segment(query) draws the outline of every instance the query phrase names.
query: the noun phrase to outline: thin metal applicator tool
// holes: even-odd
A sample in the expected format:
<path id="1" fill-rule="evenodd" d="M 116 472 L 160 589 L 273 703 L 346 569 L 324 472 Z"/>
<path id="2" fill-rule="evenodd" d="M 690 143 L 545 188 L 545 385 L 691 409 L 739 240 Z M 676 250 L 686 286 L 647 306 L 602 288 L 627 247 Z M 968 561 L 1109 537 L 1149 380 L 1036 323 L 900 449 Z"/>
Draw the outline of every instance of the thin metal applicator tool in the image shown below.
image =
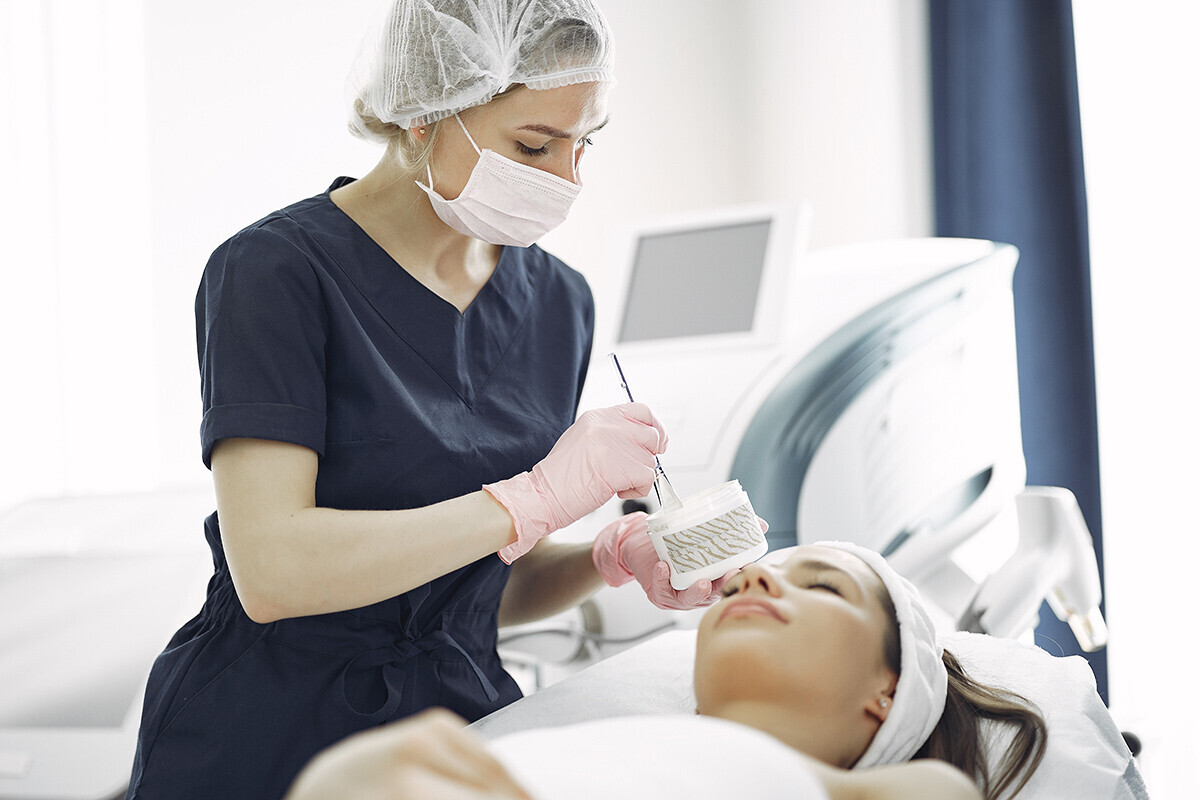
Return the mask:
<path id="1" fill-rule="evenodd" d="M 657 456 L 655 456 L 656 472 L 654 487 L 660 506 L 665 509 L 681 508 L 683 504 L 673 488 Z M 624 391 L 630 403 L 635 402 L 616 355 L 610 352 L 608 358 L 616 374 L 620 386 Z M 663 486 L 660 488 L 660 478 Z M 667 499 L 664 503 L 664 494 Z"/>

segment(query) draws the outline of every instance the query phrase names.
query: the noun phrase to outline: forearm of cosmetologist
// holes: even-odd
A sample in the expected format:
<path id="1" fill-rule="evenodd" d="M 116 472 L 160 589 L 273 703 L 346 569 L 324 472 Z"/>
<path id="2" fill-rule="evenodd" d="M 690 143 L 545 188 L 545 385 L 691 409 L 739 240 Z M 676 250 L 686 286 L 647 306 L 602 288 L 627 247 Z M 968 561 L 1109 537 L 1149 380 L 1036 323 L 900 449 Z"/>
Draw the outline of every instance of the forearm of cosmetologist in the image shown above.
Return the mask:
<path id="1" fill-rule="evenodd" d="M 489 494 L 482 490 L 425 507 L 401 510 L 342 510 L 317 507 L 315 497 L 318 455 L 309 448 L 289 443 L 254 439 L 225 439 L 216 444 L 211 461 L 226 556 L 237 593 L 249 618 L 260 623 L 362 607 L 402 594 L 511 545 L 517 539 L 512 515 Z M 531 621 L 576 605 L 604 584 L 593 565 L 590 543 L 570 544 L 544 539 L 515 563 L 500 608 L 501 625 Z M 439 530 L 437 538 L 424 535 L 430 530 Z"/>

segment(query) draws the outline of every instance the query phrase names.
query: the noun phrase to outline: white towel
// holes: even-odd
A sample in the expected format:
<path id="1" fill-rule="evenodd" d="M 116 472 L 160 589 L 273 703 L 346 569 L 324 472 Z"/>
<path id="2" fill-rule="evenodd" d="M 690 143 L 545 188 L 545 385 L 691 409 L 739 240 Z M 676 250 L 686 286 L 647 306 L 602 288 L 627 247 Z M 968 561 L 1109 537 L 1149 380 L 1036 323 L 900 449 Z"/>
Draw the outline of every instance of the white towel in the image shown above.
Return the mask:
<path id="1" fill-rule="evenodd" d="M 489 749 L 537 800 L 619 800 L 627 798 L 710 798 L 724 796 L 752 797 L 758 800 L 828 800 L 828 796 L 803 756 L 769 735 L 743 725 L 709 717 L 676 715 L 664 716 L 639 716 L 597 720 L 568 726 L 509 734 L 489 743 Z"/>
<path id="2" fill-rule="evenodd" d="M 907 761 L 915 754 L 933 731 L 941 717 L 945 704 L 947 688 L 947 674 L 942 658 L 943 649 L 939 642 L 937 633 L 916 587 L 894 570 L 880 554 L 856 544 L 845 542 L 819 542 L 821 546 L 834 547 L 854 554 L 867 563 L 881 578 L 893 601 L 900 627 L 901 669 L 890 710 L 867 750 L 853 767 L 862 768 Z"/>

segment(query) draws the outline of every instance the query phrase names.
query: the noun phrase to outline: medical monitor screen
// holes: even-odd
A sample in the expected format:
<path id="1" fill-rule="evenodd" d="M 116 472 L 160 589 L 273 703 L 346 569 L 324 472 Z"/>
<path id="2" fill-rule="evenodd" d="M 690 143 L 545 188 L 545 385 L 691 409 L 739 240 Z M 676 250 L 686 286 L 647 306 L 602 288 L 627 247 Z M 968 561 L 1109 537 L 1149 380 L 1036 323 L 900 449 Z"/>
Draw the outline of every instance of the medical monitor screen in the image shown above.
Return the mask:
<path id="1" fill-rule="evenodd" d="M 628 342 L 753 331 L 758 293 L 763 276 L 771 219 L 764 219 L 642 236 L 636 247 L 625 311 L 619 334 L 619 342 Z"/>

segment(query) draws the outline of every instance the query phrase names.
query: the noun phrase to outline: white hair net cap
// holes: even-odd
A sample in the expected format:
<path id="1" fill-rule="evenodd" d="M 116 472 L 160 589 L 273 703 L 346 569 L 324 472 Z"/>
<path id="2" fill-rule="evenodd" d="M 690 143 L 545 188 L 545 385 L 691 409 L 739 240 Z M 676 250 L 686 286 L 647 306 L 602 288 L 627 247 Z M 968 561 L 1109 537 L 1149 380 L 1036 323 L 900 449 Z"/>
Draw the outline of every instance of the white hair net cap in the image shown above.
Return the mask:
<path id="1" fill-rule="evenodd" d="M 382 139 L 363 122 L 370 117 L 405 128 L 427 124 L 487 102 L 510 85 L 521 84 L 540 91 L 583 82 L 614 82 L 614 42 L 608 24 L 592 0 L 394 0 L 382 22 L 382 29 L 368 35 L 347 83 L 352 105 L 350 128 L 355 134 L 368 139 Z"/>

